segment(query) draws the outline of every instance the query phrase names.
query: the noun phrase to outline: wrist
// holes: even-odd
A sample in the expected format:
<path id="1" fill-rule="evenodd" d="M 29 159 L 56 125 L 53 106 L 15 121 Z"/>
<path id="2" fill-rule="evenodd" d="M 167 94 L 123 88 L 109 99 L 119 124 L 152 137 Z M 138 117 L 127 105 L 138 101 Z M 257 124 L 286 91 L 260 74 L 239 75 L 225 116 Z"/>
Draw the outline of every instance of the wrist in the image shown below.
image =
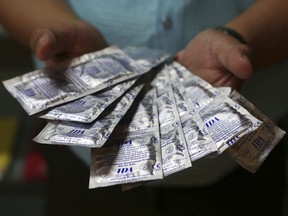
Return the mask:
<path id="1" fill-rule="evenodd" d="M 246 41 L 240 33 L 239 33 L 235 30 L 229 27 L 219 26 L 215 28 L 217 30 L 225 34 L 226 35 L 230 36 L 234 38 L 239 41 L 239 42 L 243 44 L 248 45 Z"/>

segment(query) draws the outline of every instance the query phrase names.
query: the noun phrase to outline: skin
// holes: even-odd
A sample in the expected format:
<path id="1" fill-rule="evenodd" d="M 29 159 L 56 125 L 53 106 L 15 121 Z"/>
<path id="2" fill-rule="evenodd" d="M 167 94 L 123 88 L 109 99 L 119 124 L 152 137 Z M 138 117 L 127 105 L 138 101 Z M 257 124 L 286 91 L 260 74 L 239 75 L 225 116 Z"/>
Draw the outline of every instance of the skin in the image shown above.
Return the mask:
<path id="1" fill-rule="evenodd" d="M 46 62 L 46 64 L 51 65 L 70 58 L 78 56 L 85 53 L 105 48 L 107 44 L 100 32 L 95 27 L 84 21 L 74 14 L 64 0 L 30 0 L 26 1 L 18 0 L 0 0 L 0 22 L 11 36 L 23 45 L 31 50 L 39 59 Z"/>
<path id="2" fill-rule="evenodd" d="M 237 89 L 241 87 L 243 81 L 249 79 L 253 72 L 252 64 L 248 56 L 250 56 L 252 51 L 247 45 L 244 45 L 237 40 L 217 30 L 209 29 L 200 33 L 181 51 L 177 55 L 176 59 L 183 65 L 195 74 L 201 77 L 215 86 L 230 86 Z"/>
<path id="3" fill-rule="evenodd" d="M 177 60 L 191 71 L 209 82 L 215 86 L 229 86 L 240 89 L 244 81 L 250 78 L 256 70 L 282 61 L 288 58 L 287 50 L 288 46 L 288 1 L 282 0 L 258 0 L 250 8 L 230 22 L 225 25 L 236 30 L 245 40 L 249 46 L 241 44 L 238 40 L 215 30 L 209 29 L 199 33 L 196 37 L 191 40 L 187 47 L 178 53 Z"/>
<path id="4" fill-rule="evenodd" d="M 193 38 L 187 46 L 176 55 L 176 60 L 194 73 L 203 78 L 215 86 L 230 86 L 237 89 L 241 88 L 243 82 L 251 77 L 254 71 L 264 67 L 281 61 L 287 59 L 288 17 L 288 0 L 258 0 L 247 10 L 226 25 L 241 34 L 249 45 L 244 45 L 234 38 L 211 28 L 199 33 L 195 38 Z M 108 45 L 99 31 L 93 26 L 77 17 L 63 0 L 31 0 L 27 1 L 19 0 L 0 0 L 0 21 L 5 28 L 14 38 L 25 46 L 31 49 L 39 59 L 50 65 L 89 52 L 101 49 Z"/>

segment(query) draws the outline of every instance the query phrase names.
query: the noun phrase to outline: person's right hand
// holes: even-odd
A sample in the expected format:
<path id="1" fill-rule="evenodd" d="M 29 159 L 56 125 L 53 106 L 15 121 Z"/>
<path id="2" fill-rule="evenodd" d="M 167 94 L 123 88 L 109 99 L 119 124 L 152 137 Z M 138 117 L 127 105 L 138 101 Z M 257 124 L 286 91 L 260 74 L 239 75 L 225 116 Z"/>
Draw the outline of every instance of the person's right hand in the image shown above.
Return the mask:
<path id="1" fill-rule="evenodd" d="M 102 49 L 107 47 L 107 43 L 99 31 L 93 26 L 86 22 L 82 21 L 77 21 L 67 24 L 59 24 L 52 28 L 46 28 L 36 29 L 33 33 L 31 37 L 30 44 L 32 50 L 38 59 L 45 61 L 46 65 L 50 66 L 65 60 L 82 55 L 82 54 Z"/>

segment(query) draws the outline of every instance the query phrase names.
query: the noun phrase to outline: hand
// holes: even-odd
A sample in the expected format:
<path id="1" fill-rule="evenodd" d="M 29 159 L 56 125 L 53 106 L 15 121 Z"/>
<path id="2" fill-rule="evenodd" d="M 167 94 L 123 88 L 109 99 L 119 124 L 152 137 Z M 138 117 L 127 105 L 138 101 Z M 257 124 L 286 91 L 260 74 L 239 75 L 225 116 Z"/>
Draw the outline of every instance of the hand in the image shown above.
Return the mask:
<path id="1" fill-rule="evenodd" d="M 249 58 L 251 55 L 251 50 L 248 46 L 241 43 L 236 39 L 217 30 L 213 29 L 209 29 L 200 33 L 193 39 L 189 43 L 186 48 L 179 52 L 176 56 L 176 60 L 192 72 L 217 87 L 224 86 L 229 86 L 236 89 L 240 89 L 244 81 L 250 78 L 253 72 L 252 65 Z"/>
<path id="2" fill-rule="evenodd" d="M 75 21 L 68 24 L 60 24 L 52 28 L 44 28 L 38 29 L 34 31 L 31 38 L 30 43 L 31 48 L 36 56 L 41 60 L 46 62 L 46 65 L 50 66 L 62 61 L 90 52 L 98 50 L 105 48 L 107 44 L 105 40 L 98 30 L 93 26 L 83 21 Z"/>

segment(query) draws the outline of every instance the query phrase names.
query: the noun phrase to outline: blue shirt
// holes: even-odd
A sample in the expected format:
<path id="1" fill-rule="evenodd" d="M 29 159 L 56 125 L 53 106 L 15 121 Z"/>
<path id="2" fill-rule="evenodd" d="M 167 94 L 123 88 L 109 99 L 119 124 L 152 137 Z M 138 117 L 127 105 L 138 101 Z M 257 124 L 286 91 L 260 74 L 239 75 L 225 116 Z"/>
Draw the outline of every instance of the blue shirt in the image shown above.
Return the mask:
<path id="1" fill-rule="evenodd" d="M 228 22 L 242 12 L 251 4 L 252 0 L 160 0 L 111 0 L 107 1 L 101 0 L 68 0 L 72 8 L 81 18 L 96 26 L 104 36 L 109 44 L 116 44 L 120 46 L 133 45 L 150 47 L 163 49 L 173 53 L 183 48 L 198 32 L 211 27 L 221 26 Z"/>
<path id="2" fill-rule="evenodd" d="M 172 53 L 176 52 L 184 48 L 191 39 L 199 32 L 207 28 L 222 26 L 234 18 L 250 6 L 253 0 L 154 0 L 111 0 L 107 1 L 101 0 L 69 0 L 71 7 L 82 19 L 87 21 L 97 27 L 103 35 L 109 44 L 115 44 L 119 46 L 123 46 L 132 45 L 163 49 Z M 219 158 L 211 160 L 201 160 L 195 164 L 192 168 L 178 174 L 174 174 L 166 184 L 173 184 L 190 186 L 210 184 L 220 178 L 236 166 L 233 160 L 222 154 Z M 72 147 L 71 149 L 88 164 L 90 159 L 90 152 L 88 148 Z"/>

